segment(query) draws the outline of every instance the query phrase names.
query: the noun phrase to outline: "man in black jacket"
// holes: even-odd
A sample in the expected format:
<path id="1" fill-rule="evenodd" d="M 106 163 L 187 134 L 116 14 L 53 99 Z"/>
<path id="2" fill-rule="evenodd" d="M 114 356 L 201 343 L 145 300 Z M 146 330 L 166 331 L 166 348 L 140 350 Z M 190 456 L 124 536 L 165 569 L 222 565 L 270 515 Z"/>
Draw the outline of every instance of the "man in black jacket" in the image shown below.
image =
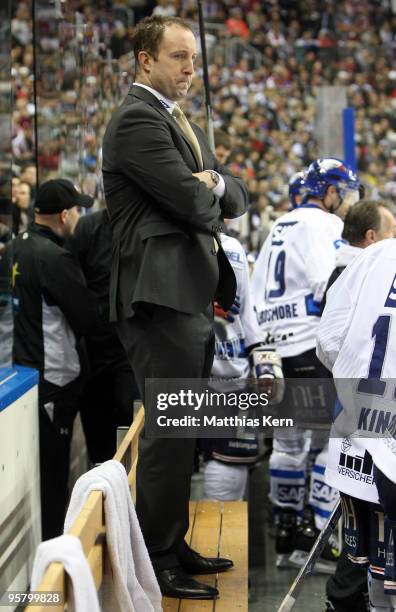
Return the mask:
<path id="1" fill-rule="evenodd" d="M 89 364 L 89 371 L 80 400 L 80 414 L 84 430 L 90 460 L 93 464 L 100 463 L 112 458 L 116 450 L 116 432 L 119 425 L 129 426 L 133 419 L 133 403 L 139 396 L 133 373 L 122 345 L 116 332 L 115 324 L 109 321 L 109 285 L 111 261 L 111 230 L 107 210 L 103 209 L 80 217 L 69 244 L 72 251 L 77 257 L 89 289 L 95 296 L 103 316 L 102 324 L 84 336 Z"/>
<path id="2" fill-rule="evenodd" d="M 113 254 L 110 296 L 110 313 L 117 326 L 143 398 L 145 379 L 206 378 L 211 370 L 214 346 L 212 302 L 214 298 L 227 310 L 235 297 L 235 276 L 217 237 L 223 227 L 222 217 L 239 217 L 247 208 L 247 191 L 242 182 L 217 163 L 201 130 L 188 122 L 177 103 L 185 98 L 192 81 L 197 54 L 195 37 L 188 24 L 178 18 L 153 16 L 140 22 L 134 32 L 133 45 L 136 62 L 136 80 L 123 104 L 114 114 L 106 130 L 103 145 L 103 180 L 113 235 Z M 210 599 L 217 596 L 217 590 L 191 579 L 188 574 L 215 573 L 233 565 L 227 560 L 203 558 L 188 547 L 184 540 L 188 527 L 188 506 L 195 439 L 148 439 L 144 434 L 140 440 L 137 476 L 137 514 L 162 592 L 171 597 Z M 146 414 L 155 411 L 154 406 L 145 405 Z"/>
<path id="3" fill-rule="evenodd" d="M 68 493 L 69 456 L 73 425 L 78 405 L 77 401 L 81 386 L 81 366 L 77 346 L 77 339 L 99 323 L 99 313 L 94 299 L 87 288 L 81 271 L 73 256 L 63 248 L 63 241 L 73 230 L 78 218 L 78 206 L 92 207 L 92 198 L 79 194 L 70 181 L 59 179 L 45 182 L 39 189 L 35 205 L 35 223 L 13 241 L 13 297 L 15 317 L 13 354 L 15 363 L 39 370 L 39 410 L 42 537 L 46 539 L 60 535 L 63 531 L 63 525 Z"/>

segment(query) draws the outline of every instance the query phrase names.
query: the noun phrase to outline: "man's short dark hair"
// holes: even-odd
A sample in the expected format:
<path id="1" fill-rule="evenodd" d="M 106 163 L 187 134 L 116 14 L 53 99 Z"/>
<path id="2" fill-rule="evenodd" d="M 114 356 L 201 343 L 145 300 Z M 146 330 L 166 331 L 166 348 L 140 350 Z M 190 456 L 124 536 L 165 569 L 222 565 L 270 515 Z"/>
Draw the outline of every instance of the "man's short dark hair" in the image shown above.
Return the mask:
<path id="1" fill-rule="evenodd" d="M 352 245 L 359 245 L 365 238 L 366 232 L 371 229 L 375 231 L 379 231 L 381 227 L 381 217 L 379 208 L 385 208 L 391 211 L 390 206 L 385 202 L 381 201 L 365 200 L 363 199 L 352 206 L 345 217 L 342 237 Z"/>
<path id="2" fill-rule="evenodd" d="M 145 51 L 157 59 L 160 43 L 163 37 L 166 27 L 174 25 L 193 31 L 189 24 L 184 20 L 180 18 L 172 16 L 164 16 L 154 15 L 145 18 L 140 21 L 134 29 L 132 37 L 132 46 L 137 68 L 138 66 L 138 56 L 141 51 Z"/>
<path id="3" fill-rule="evenodd" d="M 219 129 L 215 129 L 214 134 L 215 146 L 223 146 L 226 150 L 231 150 L 231 140 L 229 134 L 223 130 Z"/>

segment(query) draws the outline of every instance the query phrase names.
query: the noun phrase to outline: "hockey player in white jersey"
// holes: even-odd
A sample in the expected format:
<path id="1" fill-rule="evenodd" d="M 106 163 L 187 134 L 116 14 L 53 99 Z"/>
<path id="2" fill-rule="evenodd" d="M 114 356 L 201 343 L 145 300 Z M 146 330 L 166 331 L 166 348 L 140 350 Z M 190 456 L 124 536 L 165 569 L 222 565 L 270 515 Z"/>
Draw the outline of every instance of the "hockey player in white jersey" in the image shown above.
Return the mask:
<path id="1" fill-rule="evenodd" d="M 214 310 L 216 314 L 214 328 L 216 338 L 214 359 L 211 375 L 213 381 L 220 380 L 224 389 L 224 381 L 235 381 L 246 380 L 252 376 L 252 356 L 257 356 L 257 352 L 261 352 L 261 357 L 266 353 L 264 345 L 264 334 L 258 324 L 252 302 L 247 258 L 239 240 L 221 233 L 221 243 L 234 271 L 237 284 L 237 306 L 228 313 L 224 313 L 218 308 Z M 243 431 L 237 439 L 222 438 L 201 440 L 201 446 L 204 452 L 205 465 L 204 474 L 204 491 L 206 497 L 225 501 L 243 499 L 248 475 L 248 467 L 256 462 L 258 454 L 258 440 L 256 431 Z M 273 368 L 274 376 L 281 376 L 280 366 L 267 364 Z"/>
<path id="2" fill-rule="evenodd" d="M 396 303 L 396 241 L 392 239 L 382 241 L 367 248 L 341 275 L 328 292 L 327 302 L 319 329 L 317 354 L 323 364 L 333 372 L 340 402 L 337 409 L 327 473 L 330 482 L 343 492 L 344 528 L 345 545 L 350 553 L 350 558 L 358 563 L 369 565 L 368 575 L 369 579 L 370 609 L 374 611 L 389 612 L 396 609 L 396 571 L 395 560 L 396 512 L 396 451 L 395 433 L 396 413 L 395 393 L 396 353 L 396 327 L 394 322 Z"/>
<path id="3" fill-rule="evenodd" d="M 385 202 L 362 199 L 350 209 L 345 218 L 342 236 L 345 242 L 336 252 L 336 267 L 330 277 L 326 292 L 350 263 L 361 254 L 363 249 L 377 242 L 394 236 L 395 219 L 389 206 Z M 368 593 L 367 582 L 367 572 L 365 568 L 352 563 L 347 556 L 347 551 L 345 546 L 337 563 L 335 574 L 329 578 L 326 585 L 327 603 L 326 611 L 347 612 L 351 610 L 355 612 L 367 612 Z M 332 459 L 329 466 L 331 473 L 326 482 L 331 486 L 333 470 L 337 473 L 342 441 L 330 436 L 330 444 Z M 327 453 L 321 452 L 314 463 L 325 468 L 328 461 Z M 336 444 L 338 448 L 334 448 Z"/>
<path id="4" fill-rule="evenodd" d="M 339 160 L 331 158 L 317 160 L 310 165 L 305 176 L 305 196 L 301 205 L 277 220 L 268 237 L 256 262 L 252 279 L 253 297 L 259 323 L 263 330 L 268 333 L 282 359 L 285 378 L 325 378 L 330 375 L 317 359 L 315 354 L 316 338 L 323 295 L 330 275 L 335 266 L 335 252 L 341 241 L 342 219 L 350 205 L 359 199 L 359 183 L 357 177 Z M 298 550 L 310 548 L 316 536 L 316 531 L 312 526 L 302 523 L 299 529 L 295 529 L 303 515 L 305 494 L 306 468 L 310 442 L 305 431 L 295 428 L 291 430 L 278 429 L 274 436 L 274 446 L 270 461 L 271 500 L 275 508 L 277 525 L 276 546 L 278 567 L 290 561 L 299 565 L 303 560 Z M 337 552 L 328 546 L 323 553 L 332 566 L 337 557 Z M 327 570 L 329 564 L 323 563 L 320 569 Z M 288 403 L 287 389 L 284 404 Z"/>

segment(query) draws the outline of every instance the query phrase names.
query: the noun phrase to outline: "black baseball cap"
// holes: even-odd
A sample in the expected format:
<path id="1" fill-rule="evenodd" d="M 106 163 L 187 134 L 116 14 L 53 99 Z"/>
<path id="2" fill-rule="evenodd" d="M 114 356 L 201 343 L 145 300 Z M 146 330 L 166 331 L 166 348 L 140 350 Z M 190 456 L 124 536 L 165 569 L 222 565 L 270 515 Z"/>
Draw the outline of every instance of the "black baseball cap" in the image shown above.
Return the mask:
<path id="1" fill-rule="evenodd" d="M 91 208 L 94 202 L 93 197 L 79 193 L 71 181 L 64 179 L 49 180 L 42 184 L 38 190 L 34 206 L 36 212 L 40 214 L 56 214 L 61 212 L 66 209 L 70 209 L 76 206 L 87 208 Z"/>

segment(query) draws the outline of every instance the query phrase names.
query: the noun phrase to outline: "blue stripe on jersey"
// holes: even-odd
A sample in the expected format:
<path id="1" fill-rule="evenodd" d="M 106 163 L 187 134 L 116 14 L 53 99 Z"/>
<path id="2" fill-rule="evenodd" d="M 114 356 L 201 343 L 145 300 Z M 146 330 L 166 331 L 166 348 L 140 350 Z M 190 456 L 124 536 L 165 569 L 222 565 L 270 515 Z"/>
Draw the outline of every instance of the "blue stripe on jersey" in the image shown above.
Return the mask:
<path id="1" fill-rule="evenodd" d="M 342 411 L 343 409 L 343 407 L 338 398 L 337 397 L 335 404 L 333 414 L 333 422 L 337 418 Z"/>
<path id="2" fill-rule="evenodd" d="M 325 518 L 328 518 L 331 514 L 331 512 L 323 509 L 317 506 L 311 502 L 310 506 L 311 505 L 313 507 L 314 513 Z"/>
<path id="3" fill-rule="evenodd" d="M 325 472 L 326 467 L 318 464 L 314 464 L 312 470 L 312 471 L 323 475 Z"/>
<path id="4" fill-rule="evenodd" d="M 313 293 L 309 295 L 305 296 L 305 302 L 307 315 L 312 316 L 321 316 L 321 302 L 318 302 L 314 301 Z"/>
<path id="5" fill-rule="evenodd" d="M 270 471 L 270 475 L 274 477 L 285 478 L 298 479 L 305 478 L 305 472 L 303 471 L 291 471 L 287 470 L 271 469 Z"/>

